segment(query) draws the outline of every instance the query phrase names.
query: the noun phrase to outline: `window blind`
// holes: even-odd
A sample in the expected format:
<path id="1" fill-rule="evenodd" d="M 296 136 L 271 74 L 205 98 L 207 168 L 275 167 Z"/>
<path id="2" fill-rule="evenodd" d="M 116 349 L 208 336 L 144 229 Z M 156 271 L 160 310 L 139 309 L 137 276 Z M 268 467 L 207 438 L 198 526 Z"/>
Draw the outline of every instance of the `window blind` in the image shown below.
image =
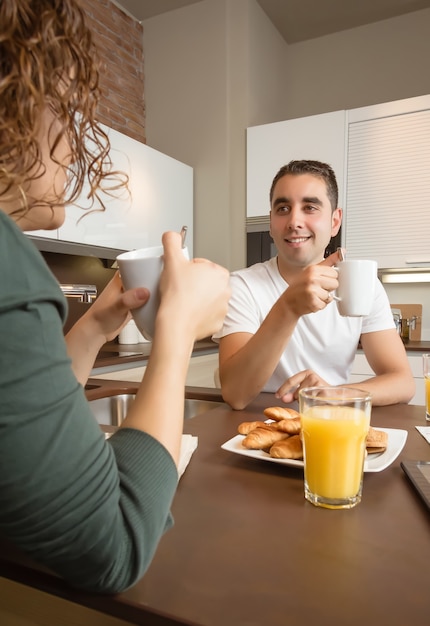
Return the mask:
<path id="1" fill-rule="evenodd" d="M 430 109 L 416 112 L 350 123 L 348 130 L 346 204 L 344 223 L 347 254 L 351 258 L 376 258 L 380 267 L 393 266 L 395 256 L 397 265 L 402 266 L 410 264 L 430 263 Z"/>

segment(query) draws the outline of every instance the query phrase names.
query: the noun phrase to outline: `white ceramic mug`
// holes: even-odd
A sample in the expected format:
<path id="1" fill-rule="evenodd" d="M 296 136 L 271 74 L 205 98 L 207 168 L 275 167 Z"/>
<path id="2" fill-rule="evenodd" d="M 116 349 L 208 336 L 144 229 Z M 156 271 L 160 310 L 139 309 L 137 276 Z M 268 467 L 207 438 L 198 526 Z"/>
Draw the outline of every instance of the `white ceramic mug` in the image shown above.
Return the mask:
<path id="1" fill-rule="evenodd" d="M 375 288 L 377 279 L 377 262 L 373 260 L 344 260 L 337 264 L 339 286 L 333 297 L 337 302 L 339 313 L 343 316 L 359 317 L 369 315 L 374 301 Z"/>
<path id="2" fill-rule="evenodd" d="M 141 287 L 147 288 L 150 292 L 150 297 L 146 304 L 139 308 L 132 311 L 133 317 L 139 330 L 146 339 L 151 340 L 154 334 L 155 320 L 160 301 L 158 290 L 160 277 L 163 267 L 163 260 L 162 256 L 164 252 L 163 246 L 157 246 L 130 251 L 120 254 L 117 258 L 121 279 L 126 290 Z M 182 248 L 185 258 L 189 258 L 188 247 Z"/>
<path id="3" fill-rule="evenodd" d="M 118 339 L 118 344 L 137 344 L 146 341 L 137 327 L 137 326 L 133 318 L 123 327 L 119 334 Z"/>

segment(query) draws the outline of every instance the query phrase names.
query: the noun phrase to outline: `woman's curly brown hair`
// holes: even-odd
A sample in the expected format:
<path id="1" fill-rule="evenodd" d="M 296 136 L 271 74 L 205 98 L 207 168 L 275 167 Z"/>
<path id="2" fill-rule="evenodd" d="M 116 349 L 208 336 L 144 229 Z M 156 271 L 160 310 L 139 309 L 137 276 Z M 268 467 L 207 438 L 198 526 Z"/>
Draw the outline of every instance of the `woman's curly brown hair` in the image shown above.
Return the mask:
<path id="1" fill-rule="evenodd" d="M 41 112 L 49 106 L 59 127 L 51 148 L 51 158 L 62 137 L 66 136 L 70 149 L 71 162 L 65 194 L 59 201 L 66 204 L 75 201 L 81 193 L 85 182 L 89 184 L 89 197 L 93 202 L 97 198 L 103 208 L 98 192 L 102 190 L 109 192 L 125 184 L 125 179 L 117 172 L 111 172 L 112 165 L 109 155 L 109 139 L 96 120 L 96 107 L 100 96 L 98 62 L 91 33 L 78 0 L 0 0 L 0 195 L 6 199 L 9 194 L 19 189 L 23 199 L 21 213 L 30 209 L 25 196 L 25 187 L 28 182 L 42 175 L 44 170 L 37 138 L 41 123 Z"/>

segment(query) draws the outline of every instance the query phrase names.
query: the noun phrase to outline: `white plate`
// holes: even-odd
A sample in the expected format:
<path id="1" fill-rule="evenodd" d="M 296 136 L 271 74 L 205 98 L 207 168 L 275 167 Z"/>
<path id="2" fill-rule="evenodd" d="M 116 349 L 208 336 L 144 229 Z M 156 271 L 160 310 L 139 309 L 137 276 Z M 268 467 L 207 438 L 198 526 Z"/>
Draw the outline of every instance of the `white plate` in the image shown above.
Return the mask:
<path id="1" fill-rule="evenodd" d="M 376 429 L 388 433 L 388 442 L 386 450 L 382 453 L 368 455 L 365 461 L 364 468 L 364 472 L 379 472 L 385 469 L 395 460 L 402 450 L 406 442 L 408 432 L 406 430 L 381 428 Z M 288 466 L 303 468 L 303 460 L 279 459 L 271 457 L 269 454 L 261 450 L 248 450 L 242 446 L 243 435 L 237 435 L 222 445 L 221 448 L 230 452 L 260 460 L 272 462 Z"/>

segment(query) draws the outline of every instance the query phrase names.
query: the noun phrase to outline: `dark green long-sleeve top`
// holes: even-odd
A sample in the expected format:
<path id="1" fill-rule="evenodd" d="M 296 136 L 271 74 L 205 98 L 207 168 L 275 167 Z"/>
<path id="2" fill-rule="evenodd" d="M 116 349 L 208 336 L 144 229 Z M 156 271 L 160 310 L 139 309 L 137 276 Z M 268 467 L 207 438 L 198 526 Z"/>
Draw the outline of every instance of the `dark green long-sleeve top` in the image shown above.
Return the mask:
<path id="1" fill-rule="evenodd" d="M 129 587 L 143 575 L 153 556 L 161 535 L 171 525 L 170 506 L 177 486 L 178 474 L 173 459 L 164 447 L 148 434 L 134 429 L 121 429 L 107 441 L 91 413 L 82 387 L 76 380 L 66 348 L 62 329 L 67 313 L 67 304 L 57 282 L 34 245 L 0 209 L 0 533 L 36 559 L 76 586 L 97 592 L 114 593 Z"/>

